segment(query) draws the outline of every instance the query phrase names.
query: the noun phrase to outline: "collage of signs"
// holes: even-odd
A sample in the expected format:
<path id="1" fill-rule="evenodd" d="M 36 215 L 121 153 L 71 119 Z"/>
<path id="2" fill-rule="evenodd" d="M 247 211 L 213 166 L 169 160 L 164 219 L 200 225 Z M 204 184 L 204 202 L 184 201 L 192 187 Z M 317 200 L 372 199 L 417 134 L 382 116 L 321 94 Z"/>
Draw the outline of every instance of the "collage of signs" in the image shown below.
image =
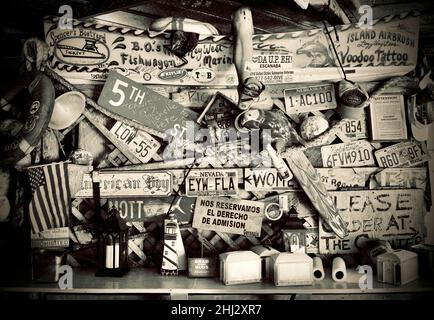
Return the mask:
<path id="1" fill-rule="evenodd" d="M 170 216 L 180 227 L 195 231 L 206 242 L 206 248 L 214 245 L 214 255 L 233 249 L 246 250 L 255 245 L 269 245 L 280 251 L 295 251 L 310 254 L 358 254 L 368 240 L 385 240 L 394 248 L 406 248 L 424 241 L 430 232 L 424 222 L 430 205 L 429 171 L 430 157 L 429 124 L 432 120 L 433 87 L 428 62 L 418 64 L 418 17 L 401 15 L 391 19 L 378 20 L 369 30 L 356 25 L 336 26 L 340 40 L 331 45 L 335 33 L 323 28 L 277 34 L 257 34 L 245 39 L 240 25 L 237 46 L 229 36 L 212 35 L 200 36 L 192 49 L 180 55 L 169 51 L 174 33 L 125 29 L 75 21 L 73 30 L 58 29 L 55 19 L 44 20 L 45 41 L 54 54 L 49 61 L 51 76 L 71 90 L 97 84 L 103 89 L 83 112 L 84 118 L 79 123 L 79 149 L 73 153 L 68 169 L 72 199 L 92 199 L 97 171 L 100 193 L 108 209 L 116 208 L 123 219 L 136 228 L 136 234 L 151 222 L 162 222 Z M 92 242 L 92 237 L 85 226 L 90 217 L 78 207 L 71 211 L 72 236 L 49 229 L 34 235 L 34 243 L 43 247 L 44 240 L 60 235 L 81 245 Z M 244 50 L 245 66 L 240 70 L 238 43 Z M 143 240 L 136 243 L 147 254 Z M 216 245 L 215 233 L 225 245 Z M 242 235 L 248 240 L 236 241 Z M 130 249 L 137 252 L 134 244 Z"/>

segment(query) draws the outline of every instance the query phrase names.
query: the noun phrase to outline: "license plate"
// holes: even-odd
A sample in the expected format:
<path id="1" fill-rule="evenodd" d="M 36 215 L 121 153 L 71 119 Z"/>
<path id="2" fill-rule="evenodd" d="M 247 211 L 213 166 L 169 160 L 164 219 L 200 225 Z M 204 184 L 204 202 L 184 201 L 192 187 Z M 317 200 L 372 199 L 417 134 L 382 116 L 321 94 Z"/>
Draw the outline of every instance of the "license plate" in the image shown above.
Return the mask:
<path id="1" fill-rule="evenodd" d="M 357 167 L 364 166 L 375 165 L 375 162 L 373 154 L 373 146 L 367 141 L 363 140 L 349 143 L 344 143 L 321 147 L 321 151 L 323 164 L 324 167 Z"/>
<path id="2" fill-rule="evenodd" d="M 335 109 L 337 105 L 336 102 L 334 87 L 331 83 L 327 85 L 323 85 L 304 87 L 295 88 L 289 89 L 284 90 L 285 105 L 286 113 L 291 114 L 314 111 L 330 109 Z"/>
<path id="3" fill-rule="evenodd" d="M 347 137 L 347 138 L 352 140 L 365 139 L 369 136 L 367 134 L 366 119 L 362 118 L 364 119 L 359 119 L 355 120 L 351 119 L 346 119 L 344 123 L 341 128 L 341 133 Z"/>
<path id="4" fill-rule="evenodd" d="M 145 132 L 126 125 L 119 121 L 117 121 L 110 131 L 121 141 L 125 143 L 130 151 L 143 163 L 147 163 L 158 150 L 160 147 L 160 143 L 150 135 Z"/>
<path id="5" fill-rule="evenodd" d="M 191 171 L 186 180 L 185 186 L 186 195 L 190 197 L 205 196 L 232 196 L 238 194 L 238 173 L 236 169 L 229 169 L 215 170 L 199 170 Z"/>
<path id="6" fill-rule="evenodd" d="M 375 152 L 375 156 L 377 160 L 380 167 L 408 167 L 415 166 L 422 163 L 430 160 L 425 143 L 421 142 L 402 142 L 379 150 Z"/>

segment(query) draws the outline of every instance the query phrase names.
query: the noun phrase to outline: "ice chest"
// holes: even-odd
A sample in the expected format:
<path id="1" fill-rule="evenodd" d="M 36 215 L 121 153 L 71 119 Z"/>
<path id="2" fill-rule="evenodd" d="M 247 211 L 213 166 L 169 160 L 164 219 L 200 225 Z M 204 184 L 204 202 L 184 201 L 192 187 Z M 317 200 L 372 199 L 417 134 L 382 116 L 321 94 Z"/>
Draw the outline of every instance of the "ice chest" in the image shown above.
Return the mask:
<path id="1" fill-rule="evenodd" d="M 261 258 L 255 253 L 251 251 L 236 251 L 232 252 L 223 253 L 219 255 L 220 261 L 220 278 L 225 285 L 241 284 L 248 283 L 253 283 L 260 282 L 261 278 Z"/>
<path id="2" fill-rule="evenodd" d="M 272 255 L 270 259 L 270 264 L 275 286 L 307 285 L 311 285 L 313 282 L 313 259 L 304 253 L 294 253 L 284 252 L 278 254 Z"/>
<path id="3" fill-rule="evenodd" d="M 408 283 L 417 279 L 418 277 L 418 258 L 416 253 L 404 250 L 395 250 L 392 252 L 382 254 L 377 257 L 377 275 L 378 281 L 390 284 L 399 285 Z"/>
<path id="4" fill-rule="evenodd" d="M 280 253 L 277 250 L 268 246 L 260 245 L 251 248 L 250 250 L 257 254 L 261 259 L 261 275 L 262 279 L 270 278 L 271 276 L 270 263 L 270 259 L 272 255 Z"/>

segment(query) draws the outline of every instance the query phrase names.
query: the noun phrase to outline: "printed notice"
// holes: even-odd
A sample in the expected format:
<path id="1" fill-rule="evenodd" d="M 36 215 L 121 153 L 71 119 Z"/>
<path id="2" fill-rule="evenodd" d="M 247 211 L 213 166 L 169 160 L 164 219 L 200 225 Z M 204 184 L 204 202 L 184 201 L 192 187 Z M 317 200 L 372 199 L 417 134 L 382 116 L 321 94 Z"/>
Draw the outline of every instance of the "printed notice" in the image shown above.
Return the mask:
<path id="1" fill-rule="evenodd" d="M 259 237 L 261 233 L 261 229 L 264 212 L 264 203 L 255 201 L 232 199 L 220 198 L 198 197 L 196 202 L 192 226 L 195 228 L 220 232 L 250 236 Z"/>

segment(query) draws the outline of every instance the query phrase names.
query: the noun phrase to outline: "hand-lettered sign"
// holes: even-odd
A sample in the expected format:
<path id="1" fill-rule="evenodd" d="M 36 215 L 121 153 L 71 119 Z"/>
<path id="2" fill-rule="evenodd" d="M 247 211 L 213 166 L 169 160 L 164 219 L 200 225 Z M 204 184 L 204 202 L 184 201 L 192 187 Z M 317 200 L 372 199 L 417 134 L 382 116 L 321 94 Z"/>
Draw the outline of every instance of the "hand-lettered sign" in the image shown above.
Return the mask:
<path id="1" fill-rule="evenodd" d="M 192 226 L 195 228 L 248 236 L 260 237 L 262 222 L 264 214 L 264 203 L 255 201 L 222 198 L 198 197 L 196 200 Z"/>
<path id="2" fill-rule="evenodd" d="M 375 165 L 375 162 L 373 154 L 373 146 L 367 141 L 363 140 L 349 143 L 344 143 L 321 147 L 321 151 L 323 163 L 324 167 L 353 167 Z"/>
<path id="3" fill-rule="evenodd" d="M 171 100 L 157 93 L 141 84 L 131 80 L 115 71 L 111 71 L 104 86 L 98 101 L 99 104 L 110 111 L 155 130 L 160 133 L 165 133 L 169 130 L 173 129 L 175 125 L 186 127 L 186 121 L 195 121 L 198 115 L 194 112 Z"/>
<path id="4" fill-rule="evenodd" d="M 375 175 L 377 181 L 381 187 L 391 188 L 396 187 L 408 189 L 420 189 L 425 190 L 427 183 L 427 168 L 385 168 Z"/>
<path id="5" fill-rule="evenodd" d="M 422 163 L 430 160 L 430 157 L 427 151 L 427 148 L 424 142 L 409 141 L 411 142 L 402 142 L 376 151 L 375 156 L 377 160 L 380 167 L 410 167 L 415 166 Z"/>
<path id="6" fill-rule="evenodd" d="M 197 199 L 186 197 L 178 197 L 172 205 L 173 196 L 169 197 L 150 198 L 148 197 L 134 198 L 121 198 L 109 199 L 108 204 L 109 209 L 113 207 L 117 208 L 120 213 L 120 217 L 130 222 L 147 222 L 159 220 L 163 220 L 169 209 L 172 210 L 178 223 L 186 223 L 191 222 L 195 201 Z"/>
<path id="7" fill-rule="evenodd" d="M 125 172 L 117 171 L 110 172 L 108 171 L 99 173 L 100 183 L 100 196 L 104 198 L 110 198 L 119 197 L 123 198 L 128 197 L 136 197 L 140 196 L 147 197 L 162 197 L 170 195 L 173 189 L 172 176 L 171 172 L 161 171 L 123 171 Z M 93 182 L 90 174 L 85 174 L 83 177 L 82 188 L 74 196 L 74 198 L 92 198 L 93 194 Z"/>
<path id="8" fill-rule="evenodd" d="M 277 169 L 273 168 L 244 168 L 244 189 L 247 191 L 261 191 L 284 190 L 289 190 L 294 189 L 294 180 L 292 180 L 292 172 L 290 177 L 284 180 L 278 173 Z"/>
<path id="9" fill-rule="evenodd" d="M 320 219 L 319 231 L 320 239 L 320 253 L 324 254 L 333 253 L 350 253 L 355 252 L 360 249 L 366 239 L 371 238 L 386 240 L 390 241 L 397 247 L 403 247 L 420 242 L 423 238 L 424 234 L 424 191 L 419 189 L 396 189 L 392 190 L 335 191 L 330 193 L 334 200 L 341 215 L 347 226 L 348 236 L 343 239 L 338 239 Z"/>

